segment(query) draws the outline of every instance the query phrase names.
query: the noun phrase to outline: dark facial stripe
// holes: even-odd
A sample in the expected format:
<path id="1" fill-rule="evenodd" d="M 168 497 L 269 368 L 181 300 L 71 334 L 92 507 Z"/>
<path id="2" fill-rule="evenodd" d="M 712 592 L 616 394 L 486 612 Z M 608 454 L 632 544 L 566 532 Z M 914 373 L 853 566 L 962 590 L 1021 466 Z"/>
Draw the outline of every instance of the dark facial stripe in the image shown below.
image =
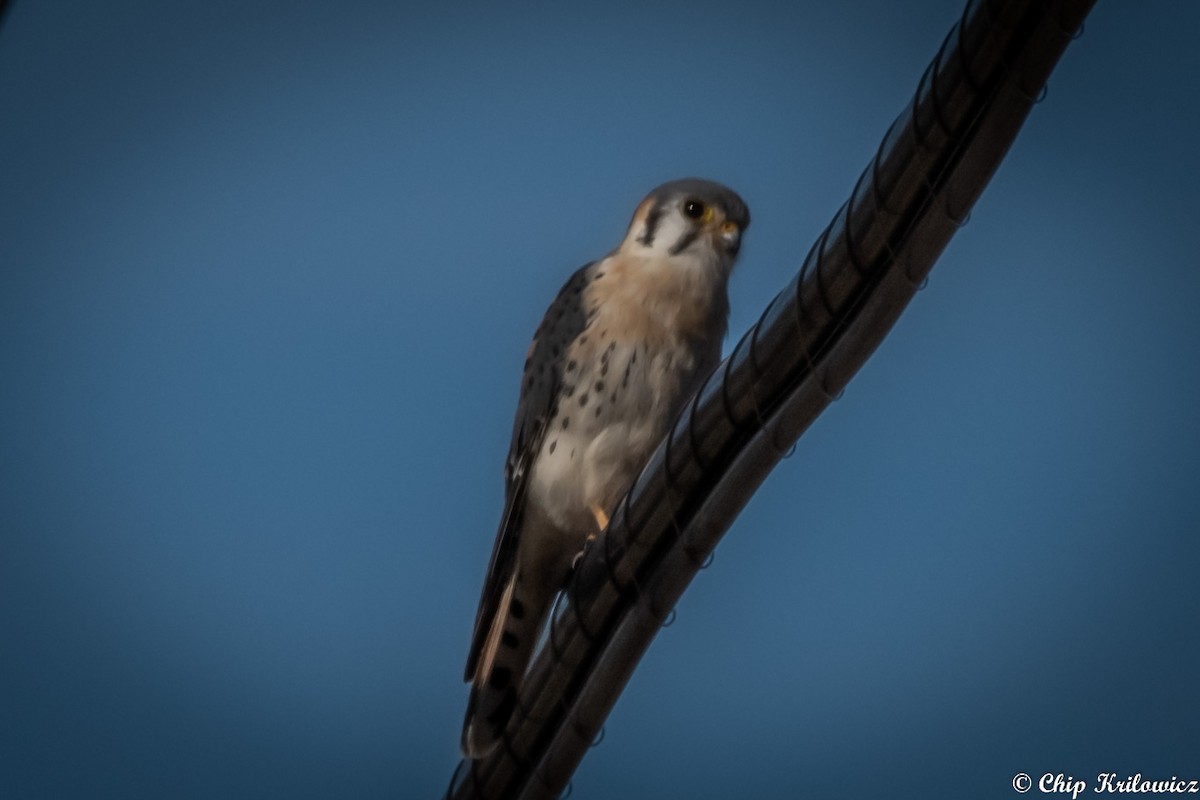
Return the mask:
<path id="1" fill-rule="evenodd" d="M 698 238 L 699 233 L 698 229 L 693 228 L 683 235 L 669 250 L 670 255 L 677 255 L 682 252 Z"/>
<path id="2" fill-rule="evenodd" d="M 643 234 L 639 241 L 645 246 L 649 246 L 653 243 L 657 227 L 664 210 L 661 203 L 656 203 L 647 214 L 645 222 L 645 229 Z"/>

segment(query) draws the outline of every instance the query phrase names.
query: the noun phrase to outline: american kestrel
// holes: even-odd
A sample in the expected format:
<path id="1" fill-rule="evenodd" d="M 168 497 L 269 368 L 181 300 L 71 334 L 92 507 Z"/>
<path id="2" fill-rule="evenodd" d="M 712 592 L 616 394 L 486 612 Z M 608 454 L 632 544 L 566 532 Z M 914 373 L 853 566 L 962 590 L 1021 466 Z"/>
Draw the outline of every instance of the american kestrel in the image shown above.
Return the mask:
<path id="1" fill-rule="evenodd" d="M 587 542 L 607 527 L 608 517 L 673 421 L 681 405 L 719 362 L 728 316 L 727 283 L 750 217 L 744 201 L 729 188 L 703 179 L 683 179 L 658 186 L 638 205 L 623 241 L 611 254 L 574 272 L 549 307 L 533 339 L 524 368 L 511 443 L 505 467 L 506 500 L 479 605 L 464 679 L 472 684 L 461 743 L 465 756 L 479 759 L 494 749 L 516 703 L 517 691 L 557 592 L 566 585 L 575 559 Z"/>

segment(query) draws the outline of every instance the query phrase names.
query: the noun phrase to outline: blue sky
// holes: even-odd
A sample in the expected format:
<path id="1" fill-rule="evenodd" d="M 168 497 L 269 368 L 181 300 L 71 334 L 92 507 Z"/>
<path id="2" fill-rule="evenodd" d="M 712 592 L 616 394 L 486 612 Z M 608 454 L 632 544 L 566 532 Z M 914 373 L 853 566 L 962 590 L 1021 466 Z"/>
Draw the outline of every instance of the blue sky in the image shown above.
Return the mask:
<path id="1" fill-rule="evenodd" d="M 660 181 L 693 174 L 724 181 L 745 196 L 754 218 L 732 286 L 732 343 L 784 283 L 839 205 L 961 9 L 958 3 L 527 4 L 257 3 L 60 2 L 17 0 L 0 25 L 0 635 L 0 788 L 7 797 L 425 797 L 441 793 L 455 764 L 465 688 L 458 682 L 502 496 L 501 470 L 527 340 L 564 278 L 617 243 L 636 202 Z M 1010 797 L 1016 772 L 1200 777 L 1200 580 L 1200 423 L 1195 412 L 1200 357 L 1197 48 L 1198 5 L 1164 0 L 1152 8 L 1102 3 L 1066 55 L 1008 158 L 890 337 L 749 504 L 644 660 L 574 781 L 574 797 Z"/>

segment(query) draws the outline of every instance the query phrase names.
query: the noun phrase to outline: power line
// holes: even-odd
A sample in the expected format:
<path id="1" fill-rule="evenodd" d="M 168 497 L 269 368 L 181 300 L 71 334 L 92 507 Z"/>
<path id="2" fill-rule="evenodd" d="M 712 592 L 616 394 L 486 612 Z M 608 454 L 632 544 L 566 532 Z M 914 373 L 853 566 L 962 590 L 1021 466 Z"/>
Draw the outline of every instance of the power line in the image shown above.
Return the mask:
<path id="1" fill-rule="evenodd" d="M 921 78 L 910 104 L 895 120 L 847 200 L 813 246 L 796 276 L 771 302 L 684 411 L 616 511 L 605 534 L 588 549 L 552 615 L 547 643 L 523 680 L 517 708 L 497 751 L 483 760 L 461 762 L 445 795 L 452 800 L 559 797 L 636 666 L 692 578 L 767 474 L 870 356 L 917 290 L 1000 163 L 1033 105 L 1043 97 L 1046 80 L 1070 41 L 1078 35 L 1094 0 L 971 0 Z"/>

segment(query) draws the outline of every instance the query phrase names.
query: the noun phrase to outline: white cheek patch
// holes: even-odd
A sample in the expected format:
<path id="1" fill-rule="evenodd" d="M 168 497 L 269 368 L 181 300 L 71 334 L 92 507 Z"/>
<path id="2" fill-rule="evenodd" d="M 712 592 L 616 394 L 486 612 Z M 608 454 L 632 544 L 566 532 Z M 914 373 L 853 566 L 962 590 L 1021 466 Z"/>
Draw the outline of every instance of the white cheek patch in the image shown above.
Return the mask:
<path id="1" fill-rule="evenodd" d="M 691 224 L 686 221 L 674 210 L 666 210 L 660 218 L 651 247 L 654 251 L 666 254 L 670 252 L 672 247 L 692 230 Z"/>

